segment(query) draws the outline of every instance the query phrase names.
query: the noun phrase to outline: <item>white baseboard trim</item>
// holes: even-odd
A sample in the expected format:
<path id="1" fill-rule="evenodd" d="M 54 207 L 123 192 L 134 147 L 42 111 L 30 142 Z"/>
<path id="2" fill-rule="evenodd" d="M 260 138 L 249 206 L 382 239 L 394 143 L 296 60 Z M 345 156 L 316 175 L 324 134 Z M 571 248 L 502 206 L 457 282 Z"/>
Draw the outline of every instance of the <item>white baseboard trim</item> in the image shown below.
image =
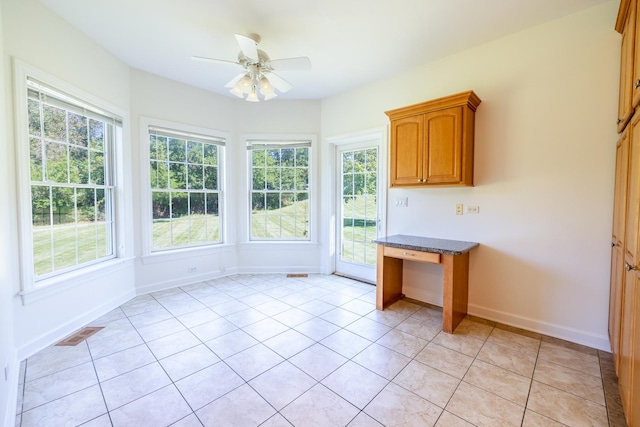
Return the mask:
<path id="1" fill-rule="evenodd" d="M 193 284 L 228 276 L 238 274 L 238 269 L 234 267 L 222 270 L 212 271 L 195 275 L 189 275 L 161 282 L 153 283 L 136 288 L 137 295 L 141 295 L 170 289 L 181 286 L 187 286 Z"/>
<path id="2" fill-rule="evenodd" d="M 135 290 L 131 289 L 116 297 L 106 302 L 52 330 L 29 342 L 16 350 L 16 357 L 18 363 L 36 353 L 68 336 L 90 322 L 102 316 L 126 302 L 135 297 Z"/>
<path id="3" fill-rule="evenodd" d="M 316 274 L 320 273 L 320 268 L 316 266 L 308 267 L 291 266 L 287 267 L 237 267 L 205 273 L 197 275 L 191 275 L 156 283 L 149 284 L 136 288 L 137 295 L 141 295 L 165 290 L 181 286 L 186 286 L 197 283 L 238 274 L 274 274 L 301 273 Z"/>
<path id="4" fill-rule="evenodd" d="M 238 274 L 276 274 L 299 273 L 317 274 L 321 274 L 321 270 L 320 266 L 313 265 L 315 266 L 281 266 L 267 267 L 261 266 L 257 267 L 245 266 L 238 268 Z"/>
<path id="5" fill-rule="evenodd" d="M 494 309 L 472 304 L 468 304 L 468 313 L 478 317 L 549 336 L 580 344 L 600 350 L 610 352 L 611 350 L 608 336 L 596 335 L 583 331 L 565 327 L 534 319 Z M 410 287 L 405 285 L 402 290 L 406 297 L 410 298 L 442 307 L 443 303 L 443 298 L 442 294 L 416 287 Z"/>
<path id="6" fill-rule="evenodd" d="M 543 321 L 472 304 L 468 305 L 468 313 L 475 316 L 538 333 L 594 348 L 600 350 L 610 352 L 611 350 L 608 335 L 596 335 L 588 332 L 549 323 Z"/>
<path id="7" fill-rule="evenodd" d="M 20 363 L 18 360 L 15 350 L 13 353 L 13 360 L 9 360 L 8 363 L 9 368 L 7 385 L 8 389 L 8 397 L 5 410 L 5 419 L 2 425 L 7 426 L 14 426 L 16 418 L 16 410 L 20 368 Z"/>

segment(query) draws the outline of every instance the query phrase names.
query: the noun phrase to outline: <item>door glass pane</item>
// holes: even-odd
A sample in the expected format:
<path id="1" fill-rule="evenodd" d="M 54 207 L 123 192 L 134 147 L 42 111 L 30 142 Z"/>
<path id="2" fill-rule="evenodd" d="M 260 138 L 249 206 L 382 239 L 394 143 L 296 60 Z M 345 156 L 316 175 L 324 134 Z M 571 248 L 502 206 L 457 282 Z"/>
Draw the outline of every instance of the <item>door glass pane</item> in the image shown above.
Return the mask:
<path id="1" fill-rule="evenodd" d="M 357 150 L 343 151 L 341 158 L 341 197 L 342 201 L 341 212 L 341 240 L 340 245 L 341 249 L 340 260 L 346 262 L 365 265 L 375 265 L 376 259 L 376 246 L 370 242 L 376 238 L 377 218 L 377 147 Z"/>

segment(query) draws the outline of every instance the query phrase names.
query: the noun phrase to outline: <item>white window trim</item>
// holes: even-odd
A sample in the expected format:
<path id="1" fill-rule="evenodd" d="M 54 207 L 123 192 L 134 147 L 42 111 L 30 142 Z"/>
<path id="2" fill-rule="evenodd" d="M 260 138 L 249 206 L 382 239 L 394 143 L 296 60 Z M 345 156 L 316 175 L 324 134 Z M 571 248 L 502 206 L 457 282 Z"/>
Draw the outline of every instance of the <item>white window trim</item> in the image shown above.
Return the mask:
<path id="1" fill-rule="evenodd" d="M 185 254 L 199 254 L 221 250 L 228 250 L 226 243 L 228 239 L 228 201 L 226 195 L 226 188 L 228 169 L 226 162 L 228 156 L 227 152 L 231 143 L 231 134 L 227 132 L 148 117 L 141 116 L 139 133 L 140 137 L 140 158 L 141 208 L 142 216 L 140 220 L 142 235 L 142 260 L 144 264 L 166 261 L 167 256 Z M 148 141 L 149 137 L 149 126 L 154 126 L 213 137 L 225 139 L 225 146 L 219 159 L 221 171 L 219 178 L 219 188 L 222 219 L 221 225 L 222 230 L 220 243 L 206 244 L 199 246 L 169 248 L 161 251 L 152 251 L 152 209 L 150 171 L 150 161 Z"/>
<path id="2" fill-rule="evenodd" d="M 131 242 L 126 237 L 125 201 L 129 200 L 130 193 L 123 184 L 125 173 L 124 139 L 129 133 L 128 111 L 112 104 L 18 59 L 14 58 L 14 102 L 16 165 L 19 223 L 21 286 L 21 294 L 24 304 L 66 289 L 72 286 L 84 284 L 86 280 L 74 280 L 84 273 L 98 273 L 118 270 L 123 263 L 132 260 L 132 255 L 125 250 L 125 242 Z M 114 140 L 114 201 L 115 205 L 114 214 L 116 247 L 114 258 L 82 267 L 48 278 L 36 281 L 33 266 L 32 218 L 31 205 L 28 122 L 27 111 L 27 77 L 38 80 L 80 100 L 118 116 L 122 121 L 122 135 Z"/>
<path id="3" fill-rule="evenodd" d="M 318 220 L 319 199 L 317 183 L 318 164 L 319 154 L 316 134 L 244 134 L 240 136 L 241 145 L 244 152 L 246 169 L 241 186 L 245 192 L 245 196 L 240 200 L 241 208 L 245 213 L 244 227 L 242 227 L 242 232 L 239 237 L 242 246 L 249 245 L 263 246 L 270 245 L 281 245 L 316 246 L 318 243 Z M 251 190 L 249 187 L 251 180 L 251 158 L 247 154 L 247 147 L 251 140 L 270 141 L 278 142 L 281 141 L 311 141 L 309 168 L 309 203 L 311 204 L 309 221 L 310 221 L 309 233 L 310 235 L 308 240 L 251 240 L 251 211 L 250 194 Z"/>

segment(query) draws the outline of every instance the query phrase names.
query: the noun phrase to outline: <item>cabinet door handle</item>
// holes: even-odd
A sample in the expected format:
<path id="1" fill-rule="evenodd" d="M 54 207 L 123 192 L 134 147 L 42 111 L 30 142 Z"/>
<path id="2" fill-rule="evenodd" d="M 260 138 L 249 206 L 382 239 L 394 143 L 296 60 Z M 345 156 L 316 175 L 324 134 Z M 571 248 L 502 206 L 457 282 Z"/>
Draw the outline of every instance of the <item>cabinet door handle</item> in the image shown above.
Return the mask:
<path id="1" fill-rule="evenodd" d="M 634 89 L 638 89 L 640 86 L 640 79 L 637 79 L 634 85 Z"/>
<path id="2" fill-rule="evenodd" d="M 611 246 L 612 248 L 616 246 L 616 244 L 615 243 L 611 243 Z"/>
<path id="3" fill-rule="evenodd" d="M 413 253 L 404 252 L 403 255 L 406 256 L 410 256 L 414 257 L 417 255 Z"/>
<path id="4" fill-rule="evenodd" d="M 622 121 L 622 119 L 617 119 L 617 120 L 616 124 L 620 124 Z"/>
<path id="5" fill-rule="evenodd" d="M 625 267 L 626 271 L 631 271 L 636 269 L 635 266 L 630 265 L 629 263 L 625 263 Z"/>

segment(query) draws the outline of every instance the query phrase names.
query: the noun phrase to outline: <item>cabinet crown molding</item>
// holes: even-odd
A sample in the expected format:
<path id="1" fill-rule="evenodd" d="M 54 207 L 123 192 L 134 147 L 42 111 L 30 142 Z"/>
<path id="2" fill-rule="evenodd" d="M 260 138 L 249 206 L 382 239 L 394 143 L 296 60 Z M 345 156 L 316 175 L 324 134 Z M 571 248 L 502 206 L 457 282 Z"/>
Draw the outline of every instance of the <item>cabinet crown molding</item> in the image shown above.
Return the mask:
<path id="1" fill-rule="evenodd" d="M 619 8 L 615 26 L 615 30 L 621 34 L 623 32 L 627 16 L 629 12 L 632 0 L 621 0 L 620 6 Z"/>
<path id="2" fill-rule="evenodd" d="M 407 106 L 397 109 L 386 111 L 384 112 L 391 120 L 409 116 L 421 114 L 427 111 L 436 111 L 441 109 L 445 109 L 456 106 L 468 106 L 474 113 L 481 102 L 480 98 L 472 91 L 464 92 L 420 103 Z"/>

